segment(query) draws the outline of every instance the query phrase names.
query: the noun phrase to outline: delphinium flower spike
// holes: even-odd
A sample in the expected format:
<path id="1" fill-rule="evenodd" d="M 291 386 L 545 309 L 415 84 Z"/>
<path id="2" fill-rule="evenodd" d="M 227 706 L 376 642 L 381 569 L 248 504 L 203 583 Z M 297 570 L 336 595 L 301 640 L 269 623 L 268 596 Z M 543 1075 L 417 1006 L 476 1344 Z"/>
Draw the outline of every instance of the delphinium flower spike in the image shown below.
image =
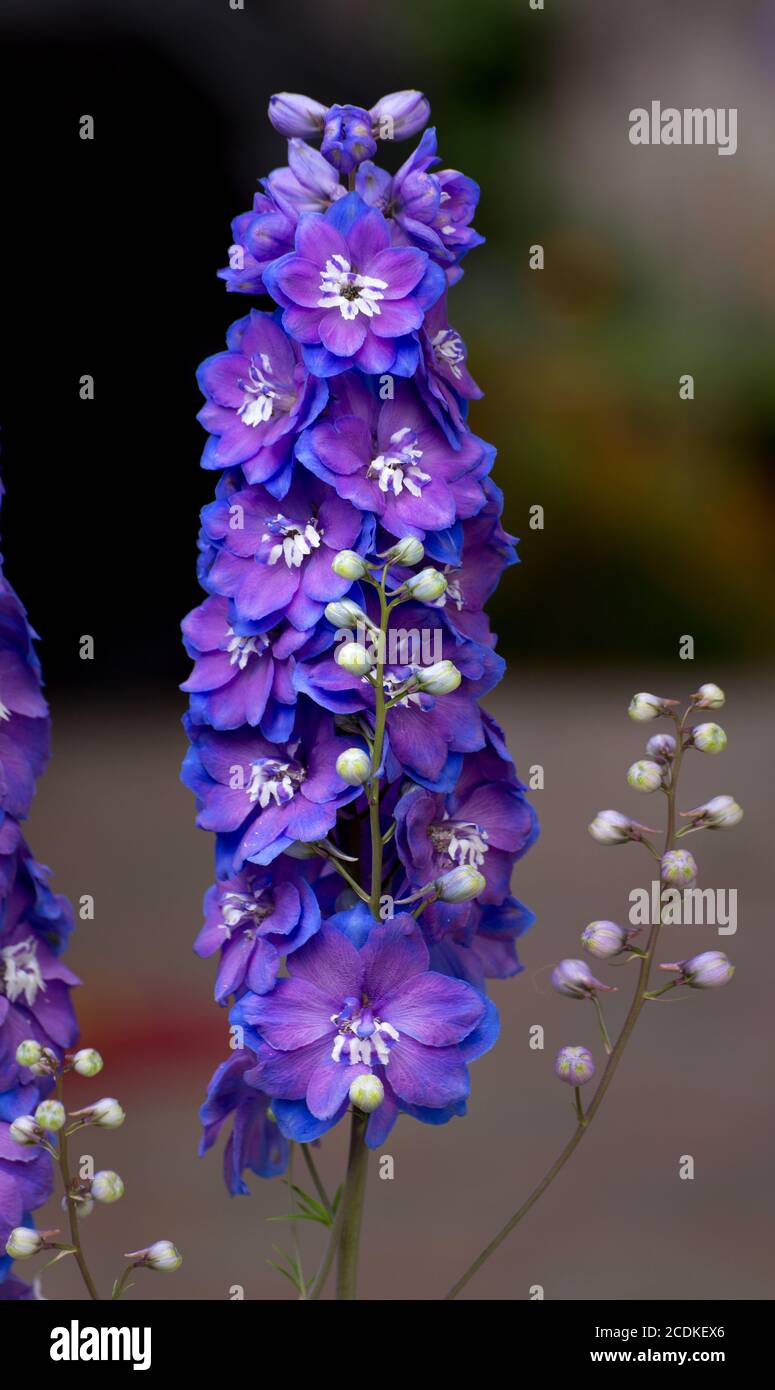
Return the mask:
<path id="1" fill-rule="evenodd" d="M 495 451 L 468 426 L 468 403 L 482 394 L 467 369 L 465 344 L 448 320 L 447 291 L 461 277 L 463 257 L 482 240 L 471 225 L 478 199 L 477 185 L 456 170 L 439 169 L 435 132 L 428 129 L 394 174 L 380 163 L 392 142 L 420 135 L 430 113 L 423 94 L 404 90 L 364 108 L 282 93 L 270 99 L 269 120 L 288 141 L 288 163 L 265 178 L 252 210 L 236 218 L 225 281 L 232 292 L 265 296 L 227 333 L 227 349 L 202 364 L 204 467 L 219 471 L 214 499 L 202 512 L 199 576 L 207 597 L 182 624 L 192 661 L 184 780 L 196 794 L 199 826 L 215 833 L 216 883 L 207 893 L 199 954 L 220 956 L 215 999 L 230 1008 L 232 1055 L 217 1069 L 201 1111 L 204 1150 L 231 1121 L 223 1165 L 231 1193 L 246 1193 L 246 1172 L 268 1177 L 287 1172 L 297 1144 L 315 1173 L 310 1147 L 349 1112 L 352 1118 L 349 1171 L 339 1207 L 303 1193 L 293 1214 L 330 1225 L 329 1250 L 315 1279 L 305 1279 L 295 1250 L 282 1266 L 303 1297 L 318 1298 L 336 1255 L 339 1298 L 353 1298 L 367 1150 L 383 1143 L 399 1115 L 436 1125 L 466 1112 L 469 1063 L 493 1044 L 499 1026 L 486 981 L 519 973 L 515 943 L 533 918 L 509 891 L 512 868 L 537 835 L 536 820 L 497 726 L 478 704 L 504 673 L 484 608 L 504 569 L 516 561 L 515 542 L 501 526 L 502 496 L 490 476 Z"/>
<path id="2" fill-rule="evenodd" d="M 627 712 L 636 723 L 664 717 L 673 721 L 673 733 L 653 735 L 646 745 L 647 760 L 634 763 L 626 777 L 629 785 L 640 793 L 663 794 L 666 806 L 664 844 L 661 854 L 645 837 L 648 828 L 617 811 L 601 811 L 588 826 L 593 839 L 603 846 L 644 843 L 660 864 L 660 883 L 656 884 L 659 906 L 643 949 L 630 942 L 640 927 L 624 927 L 607 920 L 592 921 L 582 932 L 583 947 L 598 960 L 616 965 L 615 956 L 639 963 L 631 1005 L 615 1042 L 611 1046 L 600 1011 L 599 1016 L 605 1050 L 609 1054 L 586 1109 L 582 1106 L 580 1090 L 596 1074 L 593 1056 L 585 1047 L 577 1045 L 561 1047 L 554 1066 L 558 1078 L 573 1086 L 576 1125 L 563 1150 L 529 1196 L 451 1288 L 446 1299 L 455 1299 L 535 1204 L 570 1160 L 600 1107 L 645 1004 L 681 986 L 698 991 L 717 989 L 730 981 L 735 968 L 722 951 L 708 950 L 684 960 L 660 964 L 658 968 L 674 976 L 665 984 L 649 989 L 660 934 L 670 920 L 665 906 L 667 899 L 693 887 L 699 871 L 696 861 L 686 850 L 674 848 L 679 836 L 703 829 L 731 828 L 740 823 L 743 811 L 730 795 L 717 796 L 690 811 L 678 812 L 677 797 L 682 760 L 688 750 L 720 752 L 727 742 L 719 727 L 691 723 L 697 711 L 722 707 L 726 698 L 718 685 L 708 683 L 692 694 L 682 716 L 678 701 L 645 693 L 634 695 Z M 598 992 L 612 988 L 595 979 L 584 960 L 562 960 L 553 971 L 552 984 L 560 994 L 575 1000 L 590 999 L 599 1011 Z M 679 817 L 689 822 L 679 830 Z"/>

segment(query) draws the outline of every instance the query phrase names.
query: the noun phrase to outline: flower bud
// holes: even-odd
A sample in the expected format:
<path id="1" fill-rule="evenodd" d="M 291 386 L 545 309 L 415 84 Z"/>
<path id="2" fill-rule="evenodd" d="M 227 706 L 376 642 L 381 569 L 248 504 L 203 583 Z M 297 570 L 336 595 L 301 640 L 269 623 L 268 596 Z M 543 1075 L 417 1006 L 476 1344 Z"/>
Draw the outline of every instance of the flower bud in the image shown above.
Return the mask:
<path id="1" fill-rule="evenodd" d="M 182 1255 L 171 1241 L 162 1239 L 156 1242 L 149 1247 L 135 1252 L 127 1252 L 125 1258 L 132 1260 L 147 1267 L 161 1271 L 170 1272 L 177 1270 L 182 1263 Z"/>
<path id="2" fill-rule="evenodd" d="M 637 722 L 645 722 L 668 713 L 670 708 L 676 705 L 677 701 L 656 696 L 646 692 L 640 692 L 633 697 L 628 708 L 629 717 Z"/>
<path id="3" fill-rule="evenodd" d="M 94 1199 L 102 1203 L 111 1203 L 120 1199 L 124 1194 L 125 1189 L 123 1181 L 117 1173 L 111 1170 L 104 1170 L 95 1174 L 91 1182 L 91 1194 Z"/>
<path id="4" fill-rule="evenodd" d="M 598 843 L 609 846 L 621 844 L 631 840 L 640 840 L 644 832 L 655 833 L 650 828 L 632 820 L 624 814 L 614 810 L 605 810 L 598 813 L 588 827 L 589 832 Z"/>
<path id="5" fill-rule="evenodd" d="M 457 689 L 461 682 L 461 674 L 457 667 L 449 660 L 445 659 L 417 671 L 415 677 L 419 689 L 434 696 L 447 694 Z"/>
<path id="6" fill-rule="evenodd" d="M 79 1075 L 91 1078 L 98 1074 L 103 1068 L 103 1060 L 99 1052 L 92 1048 L 82 1048 L 75 1053 L 72 1059 L 72 1067 Z"/>
<path id="7" fill-rule="evenodd" d="M 335 655 L 336 663 L 350 674 L 358 676 L 364 676 L 370 671 L 373 665 L 373 659 L 366 647 L 356 641 L 342 643 L 336 650 Z"/>
<path id="8" fill-rule="evenodd" d="M 72 1118 L 82 1118 L 85 1124 L 92 1124 L 98 1127 L 112 1129 L 120 1127 L 124 1122 L 126 1117 L 122 1107 L 116 1099 L 108 1097 L 100 1100 L 91 1105 L 80 1110 L 71 1112 Z"/>
<path id="9" fill-rule="evenodd" d="M 369 619 L 361 607 L 352 600 L 345 598 L 330 602 L 326 605 L 325 614 L 328 621 L 336 628 L 355 628 L 359 625 L 369 626 Z"/>
<path id="10" fill-rule="evenodd" d="M 335 555 L 331 565 L 333 572 L 343 578 L 350 580 L 358 580 L 368 573 L 368 568 L 361 556 L 352 550 L 342 550 Z"/>
<path id="11" fill-rule="evenodd" d="M 432 567 L 428 567 L 407 579 L 405 587 L 412 597 L 422 602 L 433 603 L 443 595 L 447 588 L 447 580 L 440 571 Z"/>
<path id="12" fill-rule="evenodd" d="M 382 129 L 389 130 L 393 133 L 387 137 L 400 140 L 409 138 L 424 127 L 430 117 L 430 106 L 428 100 L 421 92 L 413 90 L 405 90 L 384 96 L 370 109 L 373 133 L 379 136 Z"/>
<path id="13" fill-rule="evenodd" d="M 599 990 L 610 992 L 613 987 L 607 986 L 594 977 L 585 961 L 576 959 L 563 959 L 554 969 L 551 976 L 552 986 L 557 992 L 567 997 L 581 999 L 589 997 Z"/>
<path id="14" fill-rule="evenodd" d="M 444 874 L 434 882 L 433 887 L 437 898 L 445 902 L 462 903 L 473 899 L 481 894 L 486 886 L 486 881 L 483 875 L 470 865 L 461 865 Z"/>
<path id="15" fill-rule="evenodd" d="M 732 977 L 735 968 L 723 952 L 715 950 L 700 953 L 682 962 L 660 964 L 660 969 L 678 971 L 680 975 L 678 983 L 699 989 L 716 988 L 728 983 Z"/>
<path id="16" fill-rule="evenodd" d="M 709 801 L 689 811 L 680 813 L 681 816 L 691 818 L 693 829 L 706 828 L 731 828 L 737 825 L 742 820 L 744 812 L 734 798 L 728 795 L 718 795 Z"/>
<path id="17" fill-rule="evenodd" d="M 558 1052 L 555 1063 L 555 1072 L 558 1077 L 569 1084 L 576 1086 L 584 1085 L 591 1079 L 595 1072 L 594 1060 L 589 1050 L 582 1046 L 565 1046 Z"/>
<path id="18" fill-rule="evenodd" d="M 271 96 L 268 109 L 269 120 L 279 133 L 287 137 L 308 137 L 318 135 L 322 132 L 327 108 L 320 103 L 303 95 L 288 93 L 279 93 Z"/>
<path id="19" fill-rule="evenodd" d="M 72 1193 L 73 1199 L 77 1205 L 77 1214 L 79 1219 L 87 1217 L 93 1212 L 94 1206 L 94 1202 L 89 1194 L 78 1192 Z M 69 1212 L 69 1198 L 65 1195 L 61 1200 L 60 1206 L 64 1212 Z"/>
<path id="20" fill-rule="evenodd" d="M 7 1254 L 13 1259 L 19 1260 L 31 1257 L 44 1248 L 45 1243 L 44 1236 L 33 1228 L 23 1227 L 17 1227 L 10 1231 L 5 1247 Z"/>
<path id="21" fill-rule="evenodd" d="M 383 557 L 388 563 L 403 566 L 412 566 L 421 562 L 424 556 L 424 547 L 421 541 L 415 537 L 408 536 L 400 540 L 384 553 Z"/>
<path id="22" fill-rule="evenodd" d="M 671 850 L 662 855 L 661 859 L 660 876 L 663 883 L 673 886 L 684 887 L 691 887 L 695 882 L 699 871 L 694 857 L 687 850 Z"/>
<path id="23" fill-rule="evenodd" d="M 359 748 L 353 747 L 347 749 L 338 756 L 335 764 L 338 775 L 350 786 L 359 786 L 367 782 L 372 773 L 371 761 L 367 753 Z"/>
<path id="24" fill-rule="evenodd" d="M 659 734 L 651 737 L 646 744 L 646 754 L 658 762 L 667 763 L 673 760 L 676 749 L 676 740 L 671 734 Z"/>
<path id="25" fill-rule="evenodd" d="M 691 699 L 695 707 L 700 709 L 704 708 L 711 709 L 721 708 L 725 702 L 725 693 L 719 686 L 713 683 L 708 683 L 700 686 L 697 692 L 692 694 Z"/>
<path id="26" fill-rule="evenodd" d="M 56 1100 L 46 1100 L 39 1104 L 34 1113 L 34 1119 L 41 1129 L 51 1132 L 57 1132 L 63 1128 L 66 1120 L 66 1112 L 63 1104 Z"/>
<path id="27" fill-rule="evenodd" d="M 43 1055 L 43 1050 L 39 1042 L 31 1039 L 21 1041 L 16 1050 L 16 1060 L 19 1065 L 29 1068 L 40 1061 Z"/>
<path id="28" fill-rule="evenodd" d="M 9 1134 L 11 1139 L 20 1146 L 27 1146 L 39 1143 L 43 1136 L 43 1131 L 32 1115 L 24 1115 L 16 1118 L 9 1124 Z"/>
<path id="29" fill-rule="evenodd" d="M 622 927 L 612 921 L 602 920 L 597 920 L 588 924 L 582 932 L 581 937 L 582 944 L 588 952 L 596 958 L 605 959 L 618 955 L 627 948 L 629 937 L 632 933 L 632 929 Z"/>
<path id="30" fill-rule="evenodd" d="M 644 793 L 654 792 L 662 786 L 662 769 L 657 762 L 646 760 L 637 760 L 629 769 L 627 775 L 627 781 L 631 788 Z"/>
<path id="31" fill-rule="evenodd" d="M 323 156 L 340 172 L 349 174 L 366 159 L 371 159 L 376 152 L 376 143 L 372 135 L 372 123 L 370 113 L 364 109 L 356 106 L 335 104 L 326 112 L 321 149 Z"/>
<path id="32" fill-rule="evenodd" d="M 352 1104 L 359 1110 L 367 1114 L 373 1113 L 384 1101 L 384 1087 L 380 1079 L 374 1075 L 365 1073 L 355 1078 L 349 1089 L 349 1098 Z"/>
<path id="33" fill-rule="evenodd" d="M 692 746 L 705 753 L 716 754 L 724 750 L 727 743 L 727 737 L 724 731 L 717 723 L 704 723 L 694 726 L 689 732 L 689 739 Z"/>

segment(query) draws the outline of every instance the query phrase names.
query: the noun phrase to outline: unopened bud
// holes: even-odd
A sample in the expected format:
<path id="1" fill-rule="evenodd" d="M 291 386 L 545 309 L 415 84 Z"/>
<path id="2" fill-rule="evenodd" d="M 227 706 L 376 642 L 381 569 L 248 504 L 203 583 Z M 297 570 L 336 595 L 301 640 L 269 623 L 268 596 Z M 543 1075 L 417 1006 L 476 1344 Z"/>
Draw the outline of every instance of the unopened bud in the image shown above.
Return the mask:
<path id="1" fill-rule="evenodd" d="M 29 1068 L 40 1061 L 43 1055 L 43 1050 L 40 1044 L 36 1040 L 28 1039 L 21 1042 L 16 1049 L 16 1060 L 19 1065 Z"/>
<path id="2" fill-rule="evenodd" d="M 596 958 L 605 959 L 618 955 L 627 948 L 629 937 L 632 933 L 632 929 L 622 927 L 612 921 L 604 920 L 597 920 L 588 924 L 582 932 L 581 937 L 582 944 L 588 952 Z"/>
<path id="3" fill-rule="evenodd" d="M 77 1204 L 77 1214 L 79 1218 L 83 1217 L 87 1217 L 94 1211 L 94 1202 L 91 1196 L 83 1192 L 74 1192 L 71 1199 Z M 68 1212 L 71 1198 L 64 1196 L 61 1200 L 60 1204 L 63 1211 Z"/>
<path id="4" fill-rule="evenodd" d="M 727 743 L 727 737 L 725 732 L 717 723 L 705 723 L 694 726 L 689 732 L 689 739 L 692 746 L 703 752 L 711 754 L 717 754 L 723 751 Z"/>
<path id="5" fill-rule="evenodd" d="M 43 1234 L 32 1228 L 22 1227 L 13 1228 L 8 1236 L 5 1247 L 7 1253 L 12 1259 L 19 1260 L 29 1258 L 45 1247 L 45 1240 Z"/>
<path id="6" fill-rule="evenodd" d="M 558 1052 L 555 1063 L 555 1072 L 558 1077 L 569 1084 L 576 1086 L 584 1085 L 591 1079 L 595 1072 L 595 1067 L 592 1055 L 588 1049 L 582 1046 L 565 1046 Z"/>
<path id="7" fill-rule="evenodd" d="M 91 1184 L 91 1194 L 95 1200 L 104 1203 L 111 1203 L 120 1199 L 124 1194 L 125 1189 L 123 1181 L 117 1173 L 111 1170 L 104 1170 L 95 1174 Z"/>
<path id="8" fill-rule="evenodd" d="M 632 820 L 618 811 L 609 809 L 599 812 L 588 827 L 589 832 L 598 843 L 608 846 L 622 844 L 631 840 L 640 840 L 644 832 L 655 833 L 650 828 Z"/>
<path id="9" fill-rule="evenodd" d="M 368 573 L 368 568 L 360 555 L 351 550 L 342 550 L 335 555 L 331 565 L 333 572 L 343 578 L 351 580 L 358 580 Z"/>
<path id="10" fill-rule="evenodd" d="M 703 989 L 719 987 L 729 982 L 732 977 L 735 968 L 723 952 L 711 950 L 699 954 L 681 962 L 661 964 L 659 968 L 663 970 L 678 971 L 681 977 L 677 983 L 686 984 L 692 988 Z"/>
<path id="11" fill-rule="evenodd" d="M 412 597 L 422 602 L 433 603 L 443 595 L 447 588 L 447 581 L 444 575 L 438 570 L 432 567 L 427 567 L 406 581 L 405 587 Z"/>
<path id="12" fill-rule="evenodd" d="M 424 556 L 424 546 L 418 538 L 409 536 L 400 540 L 382 555 L 391 564 L 402 566 L 412 566 L 420 563 Z"/>
<path id="13" fill-rule="evenodd" d="M 368 754 L 360 748 L 352 747 L 341 753 L 336 760 L 336 770 L 339 776 L 350 786 L 357 786 L 365 784 L 369 779 L 372 773 L 372 765 Z"/>
<path id="14" fill-rule="evenodd" d="M 132 1260 L 149 1268 L 170 1272 L 177 1270 L 182 1263 L 182 1256 L 174 1244 L 168 1240 L 159 1240 L 147 1248 L 134 1252 L 127 1252 L 125 1258 Z"/>
<path id="15" fill-rule="evenodd" d="M 367 648 L 357 641 L 345 642 L 336 649 L 335 658 L 337 664 L 352 675 L 361 676 L 365 675 L 373 668 L 373 659 Z"/>
<path id="16" fill-rule="evenodd" d="M 384 1101 L 384 1088 L 380 1078 L 367 1072 L 355 1078 L 349 1089 L 349 1098 L 352 1104 L 359 1110 L 367 1114 L 373 1113 Z"/>
<path id="17" fill-rule="evenodd" d="M 434 882 L 433 886 L 435 894 L 441 901 L 459 903 L 471 900 L 481 894 L 486 886 L 486 881 L 483 875 L 470 865 L 461 865 L 449 871 Z"/>
<path id="18" fill-rule="evenodd" d="M 581 999 L 590 997 L 600 990 L 608 992 L 615 988 L 605 985 L 594 977 L 585 961 L 576 959 L 564 959 L 552 970 L 551 981 L 554 990 L 567 997 Z"/>
<path id="19" fill-rule="evenodd" d="M 654 759 L 658 762 L 665 763 L 672 761 L 676 750 L 676 740 L 671 734 L 658 734 L 651 737 L 646 744 L 646 752 L 650 758 Z"/>
<path id="20" fill-rule="evenodd" d="M 368 617 L 361 607 L 353 601 L 346 598 L 329 602 L 325 609 L 325 615 L 328 621 L 336 628 L 355 628 L 359 625 L 369 626 Z"/>
<path id="21" fill-rule="evenodd" d="M 674 700 L 656 696 L 647 692 L 640 692 L 633 697 L 628 708 L 629 717 L 636 722 L 646 722 L 666 713 L 679 702 Z"/>
<path id="22" fill-rule="evenodd" d="M 430 666 L 418 670 L 415 675 L 416 682 L 419 689 L 434 696 L 447 694 L 457 689 L 461 682 L 461 674 L 457 667 L 449 660 L 445 659 Z"/>
<path id="23" fill-rule="evenodd" d="M 73 1069 L 80 1075 L 86 1077 L 95 1077 L 103 1068 L 103 1060 L 99 1052 L 92 1048 L 82 1048 L 75 1053 L 72 1059 Z"/>
<path id="24" fill-rule="evenodd" d="M 271 96 L 268 111 L 270 122 L 279 133 L 287 137 L 306 137 L 318 135 L 322 132 L 327 109 L 324 105 L 303 95 L 283 92 Z"/>
<path id="25" fill-rule="evenodd" d="M 662 786 L 662 769 L 657 762 L 646 760 L 637 760 L 629 769 L 627 775 L 627 781 L 631 788 L 644 793 L 654 792 Z"/>
<path id="26" fill-rule="evenodd" d="M 718 795 L 707 802 L 689 811 L 680 813 L 681 817 L 691 818 L 693 828 L 731 828 L 737 825 L 743 819 L 744 811 L 730 795 Z"/>
<path id="27" fill-rule="evenodd" d="M 426 124 L 430 114 L 430 106 L 428 100 L 421 92 L 414 90 L 407 90 L 385 95 L 369 110 L 375 135 L 380 135 L 382 128 L 387 126 L 392 132 L 391 138 L 399 140 L 405 139 L 417 133 Z"/>
<path id="28" fill-rule="evenodd" d="M 698 690 L 692 694 L 691 699 L 695 707 L 700 709 L 705 708 L 712 709 L 721 708 L 725 702 L 725 693 L 719 686 L 713 683 L 707 683 L 700 686 Z"/>
<path id="29" fill-rule="evenodd" d="M 91 1105 L 80 1110 L 71 1112 L 72 1118 L 81 1118 L 85 1124 L 92 1124 L 98 1127 L 112 1129 L 120 1127 L 124 1122 L 126 1117 L 123 1109 L 116 1099 L 107 1097 L 100 1100 Z"/>
<path id="30" fill-rule="evenodd" d="M 27 1146 L 39 1143 L 43 1136 L 43 1130 L 32 1115 L 24 1115 L 16 1118 L 9 1124 L 9 1136 L 17 1145 Z"/>
<path id="31" fill-rule="evenodd" d="M 660 874 L 662 882 L 671 886 L 690 887 L 695 883 L 698 872 L 697 864 L 692 854 L 685 850 L 671 850 L 662 855 L 660 863 Z"/>
<path id="32" fill-rule="evenodd" d="M 63 1128 L 66 1120 L 65 1106 L 57 1100 L 46 1100 L 39 1104 L 34 1113 L 34 1119 L 41 1129 L 51 1132 L 57 1132 Z"/>

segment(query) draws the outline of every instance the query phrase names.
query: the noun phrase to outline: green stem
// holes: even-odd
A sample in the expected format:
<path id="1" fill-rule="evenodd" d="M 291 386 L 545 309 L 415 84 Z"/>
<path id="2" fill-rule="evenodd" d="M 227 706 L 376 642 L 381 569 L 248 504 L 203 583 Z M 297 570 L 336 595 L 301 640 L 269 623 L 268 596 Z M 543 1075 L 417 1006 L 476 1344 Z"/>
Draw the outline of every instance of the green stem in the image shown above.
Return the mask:
<path id="1" fill-rule="evenodd" d="M 574 1098 L 575 1108 L 578 1124 L 581 1128 L 586 1125 L 586 1120 L 583 1109 L 580 1092 L 580 1087 L 576 1086 L 574 1089 Z"/>
<path id="2" fill-rule="evenodd" d="M 342 1224 L 339 1245 L 337 1280 L 337 1301 L 352 1301 L 356 1299 L 358 1257 L 360 1230 L 368 1164 L 368 1150 L 365 1144 L 365 1132 L 369 1117 L 358 1110 L 353 1110 L 352 1117 L 347 1176 L 341 1199 Z"/>
<path id="3" fill-rule="evenodd" d="M 90 1298 L 94 1301 L 99 1301 L 99 1294 L 91 1275 L 82 1249 L 78 1222 L 77 1203 L 72 1194 L 72 1182 L 69 1165 L 67 1128 L 63 1127 L 59 1132 L 58 1147 L 58 1163 L 65 1193 L 70 1233 L 74 1256 Z M 56 1092 L 58 1100 L 63 1101 L 63 1076 L 60 1070 L 57 1080 Z"/>
<path id="4" fill-rule="evenodd" d="M 319 1175 L 310 1151 L 309 1144 L 300 1144 L 303 1159 L 306 1165 L 311 1177 L 318 1196 L 328 1215 L 333 1216 L 332 1207 L 325 1188 Z"/>
<path id="5" fill-rule="evenodd" d="M 606 1053 L 610 1056 L 612 1052 L 612 1046 L 605 1022 L 600 1002 L 596 994 L 592 994 L 591 997 L 595 1008 L 600 1029 L 601 1035 Z"/>
<path id="6" fill-rule="evenodd" d="M 635 993 L 620 1034 L 613 1048 L 585 1116 L 578 1120 L 576 1129 L 553 1164 L 533 1191 L 494 1238 L 482 1251 L 445 1296 L 445 1301 L 454 1300 L 535 1204 L 562 1170 L 587 1132 L 605 1097 L 647 997 L 647 986 L 661 925 L 659 921 L 651 925 L 646 951 L 640 963 Z M 676 794 L 682 754 L 682 739 L 687 711 L 680 721 L 674 716 L 676 724 L 676 750 L 672 770 L 671 785 L 667 792 L 667 819 L 664 853 L 672 848 L 675 836 Z"/>

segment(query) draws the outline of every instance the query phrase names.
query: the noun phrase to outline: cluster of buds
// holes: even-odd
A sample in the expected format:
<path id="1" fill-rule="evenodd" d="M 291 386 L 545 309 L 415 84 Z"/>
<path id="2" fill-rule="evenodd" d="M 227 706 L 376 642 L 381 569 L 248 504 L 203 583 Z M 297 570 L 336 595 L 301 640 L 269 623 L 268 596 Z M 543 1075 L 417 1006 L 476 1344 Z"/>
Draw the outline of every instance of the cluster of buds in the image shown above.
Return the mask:
<path id="1" fill-rule="evenodd" d="M 59 1162 L 65 1184 L 61 1207 L 71 1217 L 71 1236 L 77 1241 L 77 1218 L 90 1215 L 96 1202 L 107 1206 L 121 1199 L 125 1191 L 124 1181 L 115 1170 L 99 1170 L 91 1178 L 72 1177 L 68 1171 L 66 1141 L 73 1134 L 88 1126 L 104 1129 L 118 1129 L 127 1118 L 121 1104 L 114 1097 L 105 1097 L 77 1110 L 66 1110 L 62 1097 L 64 1076 L 71 1071 L 91 1080 L 104 1068 L 101 1054 L 92 1048 L 81 1048 L 60 1060 L 54 1052 L 32 1039 L 25 1039 L 16 1048 L 16 1061 L 37 1075 L 49 1077 L 56 1085 L 56 1096 L 40 1102 L 33 1113 L 19 1116 L 9 1124 L 9 1138 L 20 1147 L 39 1145 Z M 6 1241 L 6 1253 L 15 1260 L 27 1259 L 42 1251 L 56 1251 L 53 1262 L 74 1253 L 82 1260 L 80 1244 L 64 1244 L 55 1240 L 60 1231 L 38 1231 L 30 1227 L 21 1226 L 13 1229 Z M 131 1256 L 135 1266 L 142 1265 L 159 1269 L 176 1269 L 182 1258 L 169 1241 L 160 1242 Z M 176 1264 L 169 1252 L 174 1252 Z"/>
<path id="2" fill-rule="evenodd" d="M 644 757 L 631 764 L 625 779 L 632 789 L 642 793 L 662 792 L 671 803 L 670 827 L 674 826 L 676 783 L 682 755 L 690 749 L 715 754 L 726 748 L 727 736 L 718 724 L 709 722 L 692 725 L 688 722 L 694 712 L 720 709 L 725 703 L 724 691 L 709 682 L 693 693 L 683 717 L 678 712 L 679 701 L 641 691 L 632 698 L 627 712 L 632 720 L 639 723 L 663 717 L 673 720 L 676 732 L 655 734 L 647 742 Z M 695 885 L 699 866 L 688 850 L 673 847 L 676 839 L 698 830 L 731 828 L 740 823 L 744 812 L 731 795 L 718 795 L 691 810 L 677 813 L 687 823 L 676 831 L 672 829 L 662 855 L 647 837 L 658 832 L 617 810 L 601 810 L 587 827 L 597 843 L 608 846 L 641 841 L 658 861 L 661 883 L 676 891 Z M 730 980 L 735 970 L 724 953 L 709 950 L 682 961 L 663 964 L 658 968 L 675 973 L 676 977 L 660 990 L 647 991 L 643 997 L 652 999 L 681 984 L 693 989 L 719 988 Z M 640 928 L 624 927 L 609 920 L 595 920 L 584 928 L 580 936 L 584 949 L 597 960 L 638 959 L 647 971 L 652 954 L 631 942 Z M 583 960 L 564 959 L 552 970 L 552 987 L 564 997 L 591 1001 L 595 1006 L 606 1051 L 611 1051 L 598 995 L 612 988 L 597 980 Z M 577 1087 L 591 1079 L 595 1067 L 590 1053 L 581 1046 L 565 1046 L 559 1052 L 554 1069 L 559 1078 Z"/>

